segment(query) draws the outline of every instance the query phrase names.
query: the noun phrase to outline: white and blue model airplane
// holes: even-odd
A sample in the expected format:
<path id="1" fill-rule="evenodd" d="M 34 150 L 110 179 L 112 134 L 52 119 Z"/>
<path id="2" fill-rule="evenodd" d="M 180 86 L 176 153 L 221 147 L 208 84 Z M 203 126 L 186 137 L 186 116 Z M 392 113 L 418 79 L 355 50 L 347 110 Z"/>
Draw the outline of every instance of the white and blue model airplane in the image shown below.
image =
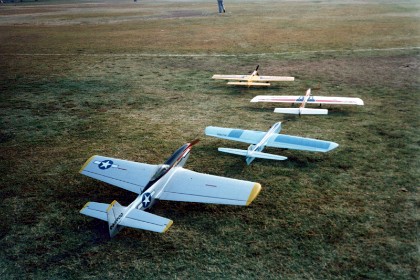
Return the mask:
<path id="1" fill-rule="evenodd" d="M 188 159 L 192 147 L 198 140 L 182 145 L 163 165 L 152 165 L 94 155 L 81 168 L 80 173 L 130 191 L 140 195 L 127 207 L 122 206 L 115 200 L 110 204 L 105 203 L 89 202 L 81 209 L 80 213 L 108 222 L 109 233 L 112 238 L 124 227 L 129 227 L 163 233 L 173 224 L 172 220 L 146 212 L 157 200 L 163 200 L 208 203 L 247 206 L 256 198 L 262 186 L 258 183 L 199 173 L 182 168 Z"/>
<path id="2" fill-rule="evenodd" d="M 338 147 L 338 144 L 333 142 L 314 139 L 280 134 L 279 133 L 281 129 L 281 122 L 277 122 L 266 132 L 237 129 L 210 126 L 206 127 L 205 134 L 209 136 L 251 144 L 246 150 L 227 148 L 218 148 L 219 151 L 227 153 L 245 156 L 248 166 L 256 158 L 279 160 L 285 160 L 287 157 L 261 152 L 266 146 L 270 147 L 290 149 L 320 152 L 327 152 Z"/>

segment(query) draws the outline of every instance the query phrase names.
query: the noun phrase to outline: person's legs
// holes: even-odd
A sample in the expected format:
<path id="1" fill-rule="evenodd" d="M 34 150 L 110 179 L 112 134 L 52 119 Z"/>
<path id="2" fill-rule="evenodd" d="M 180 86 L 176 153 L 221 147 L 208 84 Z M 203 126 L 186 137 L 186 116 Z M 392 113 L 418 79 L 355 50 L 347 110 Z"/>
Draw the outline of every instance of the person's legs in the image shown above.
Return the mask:
<path id="1" fill-rule="evenodd" d="M 223 2 L 224 1 L 218 1 L 218 7 L 219 13 L 222 13 L 224 11 Z"/>

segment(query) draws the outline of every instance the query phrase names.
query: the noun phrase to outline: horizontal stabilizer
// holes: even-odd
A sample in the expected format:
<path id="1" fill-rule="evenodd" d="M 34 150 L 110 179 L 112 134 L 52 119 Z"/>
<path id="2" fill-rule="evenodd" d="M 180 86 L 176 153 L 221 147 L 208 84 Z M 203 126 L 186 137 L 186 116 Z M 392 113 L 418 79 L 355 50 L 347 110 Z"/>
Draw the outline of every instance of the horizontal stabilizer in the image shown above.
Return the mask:
<path id="1" fill-rule="evenodd" d="M 172 220 L 162 217 L 137 209 L 133 209 L 123 218 L 119 225 L 146 230 L 162 233 L 166 232 L 172 224 L 173 222 Z"/>
<path id="2" fill-rule="evenodd" d="M 264 159 L 281 160 L 285 160 L 288 158 L 287 157 L 276 155 L 261 152 L 253 151 L 255 152 L 250 152 L 247 150 L 236 149 L 228 148 L 218 148 L 218 151 L 232 154 L 244 156 L 249 157 L 260 158 Z"/>
<path id="3" fill-rule="evenodd" d="M 227 148 L 218 148 L 218 151 L 232 154 L 243 156 L 248 156 L 248 151 L 246 150 L 237 149 Z"/>
<path id="4" fill-rule="evenodd" d="M 270 86 L 270 83 L 266 82 L 229 82 L 226 84 L 230 85 L 234 85 L 251 86 Z"/>
<path id="5" fill-rule="evenodd" d="M 326 109 L 321 109 L 303 108 L 275 108 L 274 112 L 277 113 L 290 114 L 309 115 L 326 115 L 328 114 L 328 110 Z"/>
<path id="6" fill-rule="evenodd" d="M 287 157 L 276 155 L 270 154 L 268 153 L 258 152 L 254 151 L 256 152 L 252 152 L 248 155 L 251 157 L 259 158 L 263 159 L 280 160 L 286 160 L 287 158 Z"/>
<path id="7" fill-rule="evenodd" d="M 107 221 L 107 209 L 109 206 L 109 204 L 93 202 L 89 202 L 84 205 L 84 206 L 80 211 L 80 213 L 91 217 L 99 219 L 105 221 Z"/>
<path id="8" fill-rule="evenodd" d="M 88 202 L 80 211 L 80 213 L 85 215 L 105 221 L 111 218 L 111 223 L 109 224 L 110 230 L 110 236 L 113 237 L 123 226 L 146 230 L 163 233 L 172 225 L 173 221 L 147 212 L 136 209 L 129 210 L 128 214 L 124 215 L 128 208 L 118 204 L 115 200 L 113 203 L 109 204 L 93 202 Z M 118 215 L 114 216 L 114 211 Z"/>

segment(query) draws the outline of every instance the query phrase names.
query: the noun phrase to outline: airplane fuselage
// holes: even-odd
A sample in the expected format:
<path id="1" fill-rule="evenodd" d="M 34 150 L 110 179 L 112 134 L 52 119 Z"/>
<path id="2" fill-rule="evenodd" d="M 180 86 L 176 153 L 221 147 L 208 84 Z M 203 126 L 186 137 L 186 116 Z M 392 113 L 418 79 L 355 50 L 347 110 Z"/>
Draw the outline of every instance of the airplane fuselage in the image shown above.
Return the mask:
<path id="1" fill-rule="evenodd" d="M 164 189 L 170 179 L 177 169 L 184 166 L 189 156 L 192 146 L 196 143 L 187 143 L 182 146 L 176 151 L 172 154 L 164 164 L 160 165 L 155 174 L 149 182 L 145 187 L 142 192 L 128 207 L 130 209 L 125 213 L 129 214 L 130 210 L 135 208 L 140 210 L 144 210 L 150 208 L 156 201 L 156 199 Z"/>
<path id="2" fill-rule="evenodd" d="M 309 99 L 311 95 L 311 89 L 309 88 L 306 92 L 306 93 L 302 102 L 299 108 L 304 108 Z"/>
<path id="3" fill-rule="evenodd" d="M 133 209 L 145 210 L 153 206 L 157 199 L 160 195 L 176 170 L 184 166 L 189 156 L 189 153 L 192 147 L 196 142 L 195 140 L 194 142 L 185 144 L 172 154 L 165 163 L 159 166 L 151 179 L 137 198 L 129 205 L 125 211 L 120 213 L 118 217 L 109 225 L 110 235 L 111 237 L 116 235 L 124 226 L 119 225 L 119 221 L 124 220 Z"/>
<path id="4" fill-rule="evenodd" d="M 281 122 L 277 122 L 270 128 L 264 136 L 257 144 L 253 144 L 248 147 L 248 155 L 246 159 L 248 165 L 256 158 L 252 156 L 253 151 L 254 152 L 259 152 L 263 151 L 263 150 L 267 144 L 268 141 L 272 135 L 280 132 L 281 128 Z"/>

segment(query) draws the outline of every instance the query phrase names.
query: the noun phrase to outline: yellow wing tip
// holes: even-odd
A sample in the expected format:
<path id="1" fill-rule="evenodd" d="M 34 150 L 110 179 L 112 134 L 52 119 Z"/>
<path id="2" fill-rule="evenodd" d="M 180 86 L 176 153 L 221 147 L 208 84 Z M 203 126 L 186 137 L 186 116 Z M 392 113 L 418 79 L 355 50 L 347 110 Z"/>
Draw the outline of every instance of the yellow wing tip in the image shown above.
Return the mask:
<path id="1" fill-rule="evenodd" d="M 81 212 L 87 207 L 89 207 L 87 206 L 91 203 L 89 202 L 87 202 L 80 211 Z"/>
<path id="2" fill-rule="evenodd" d="M 173 222 L 171 219 L 166 227 L 162 232 L 163 233 L 164 233 L 172 226 Z"/>
<path id="3" fill-rule="evenodd" d="M 260 192 L 262 187 L 261 186 L 259 183 L 255 183 L 247 201 L 246 206 L 247 206 L 257 197 Z"/>
<path id="4" fill-rule="evenodd" d="M 115 199 L 108 207 L 106 210 L 107 213 L 114 205 L 117 201 Z"/>
<path id="5" fill-rule="evenodd" d="M 95 155 L 93 156 L 91 156 L 84 164 L 79 171 L 79 173 L 83 173 L 82 172 L 86 167 L 93 159 L 93 158 L 97 156 Z"/>

